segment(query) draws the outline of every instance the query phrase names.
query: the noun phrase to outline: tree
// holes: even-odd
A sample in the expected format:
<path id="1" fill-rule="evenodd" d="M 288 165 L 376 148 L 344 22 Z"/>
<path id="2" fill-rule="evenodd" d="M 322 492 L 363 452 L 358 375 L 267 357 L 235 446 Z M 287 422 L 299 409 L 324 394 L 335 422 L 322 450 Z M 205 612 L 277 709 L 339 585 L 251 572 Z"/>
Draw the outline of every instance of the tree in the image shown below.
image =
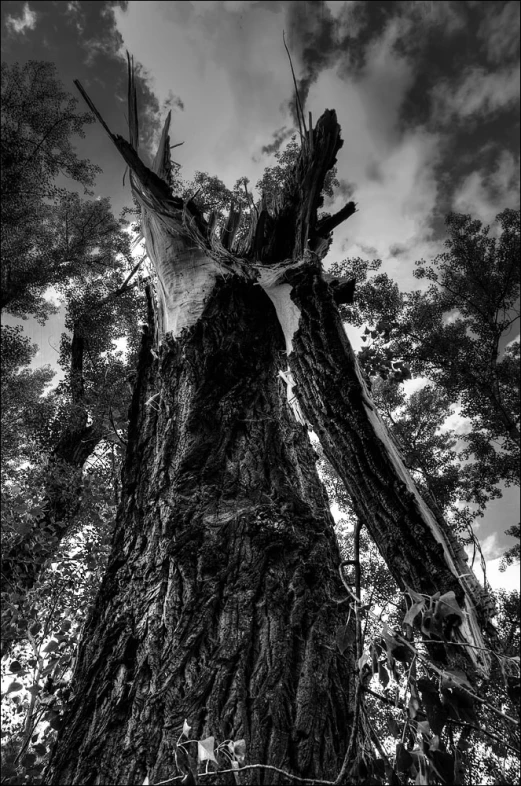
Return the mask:
<path id="1" fill-rule="evenodd" d="M 17 620 L 12 615 L 13 595 L 24 595 L 34 584 L 42 568 L 54 555 L 61 541 L 70 531 L 83 504 L 90 503 L 84 466 L 90 464 L 89 475 L 108 448 L 118 464 L 121 452 L 129 398 L 128 377 L 135 355 L 131 343 L 136 337 L 136 321 L 140 314 L 139 302 L 134 296 L 132 287 L 116 267 L 97 280 L 84 281 L 83 288 L 75 278 L 74 299 L 69 299 L 66 326 L 70 328 L 71 336 L 63 335 L 60 362 L 67 375 L 55 391 L 42 400 L 38 400 L 24 417 L 31 427 L 32 451 L 28 457 L 34 469 L 25 497 L 21 491 L 19 470 L 8 466 L 4 498 L 5 510 L 11 509 L 12 514 L 4 518 L 2 560 L 2 655 L 23 632 L 18 624 L 28 617 L 18 602 L 15 607 Z M 21 393 L 20 384 L 31 380 L 33 387 L 42 375 L 52 373 L 39 370 L 29 378 L 22 372 L 6 380 L 2 397 L 10 400 Z M 122 335 L 129 338 L 128 357 L 124 360 L 111 344 Z M 39 474 L 40 498 L 29 504 L 27 497 L 35 492 L 34 471 Z M 32 605 L 27 601 L 25 612 Z"/>
<path id="2" fill-rule="evenodd" d="M 133 74 L 130 68 L 130 143 L 110 132 L 79 84 L 79 88 L 130 168 L 133 193 L 141 205 L 143 234 L 157 275 L 156 288 L 148 290 L 148 327 L 143 338 L 131 408 L 120 505 L 108 567 L 80 644 L 71 697 L 45 779 L 45 783 L 157 782 L 180 772 L 192 783 L 196 765 L 187 749 L 175 743 L 188 734 L 199 741 L 200 760 L 260 763 L 273 769 L 243 769 L 243 783 L 286 783 L 282 770 L 301 777 L 356 782 L 372 771 L 373 752 L 360 713 L 360 641 L 353 618 L 345 612 L 345 580 L 327 501 L 315 469 L 315 456 L 307 436 L 311 425 L 401 589 L 430 594 L 450 593 L 465 610 L 453 632 L 458 643 L 447 656 L 451 665 L 471 661 L 475 672 L 489 668 L 479 625 L 486 619 L 486 599 L 440 515 L 421 499 L 372 403 L 341 322 L 336 302 L 347 296 L 342 283 L 328 285 L 320 266 L 334 228 L 356 210 L 352 202 L 333 216 L 318 217 L 324 183 L 342 143 L 334 111 L 327 110 L 314 127 L 306 128 L 298 156 L 277 205 L 263 200 L 250 211 L 247 231 L 239 235 L 239 214 L 232 207 L 221 234 L 193 201 L 174 195 L 169 184 L 169 115 L 151 169 L 137 156 L 138 133 Z M 235 783 L 235 768 L 219 776 L 219 783 Z M 343 632 L 342 651 L 334 643 L 339 627 Z M 224 743 L 215 752 L 214 735 Z"/>
<path id="3" fill-rule="evenodd" d="M 350 260 L 332 266 L 332 273 L 339 276 L 353 274 L 359 281 L 356 306 L 343 307 L 343 317 L 359 326 L 367 322 L 363 340 L 371 339 L 358 356 L 367 373 L 396 383 L 412 374 L 427 377 L 470 422 L 468 432 L 458 436 L 463 444 L 458 453 L 458 498 L 467 503 L 465 510 L 452 510 L 452 518 L 459 528 L 469 531 L 473 518 L 481 515 L 488 500 L 501 496 L 500 483 L 519 486 L 519 340 L 511 340 L 513 327 L 519 320 L 519 211 L 506 209 L 496 217 L 495 233 L 467 215 L 451 214 L 447 217 L 446 252 L 436 257 L 431 265 L 417 261 L 416 278 L 432 282 L 427 289 L 404 293 L 383 273 L 367 280 L 368 269 L 378 270 L 379 260 L 369 266 L 361 260 Z"/>
<path id="4" fill-rule="evenodd" d="M 476 479 L 486 475 L 509 483 L 519 483 L 519 379 L 518 375 L 519 341 L 509 341 L 513 327 L 519 319 L 520 278 L 518 262 L 520 236 L 520 211 L 506 209 L 496 217 L 496 237 L 490 237 L 490 229 L 467 215 L 450 214 L 447 218 L 448 237 L 445 244 L 447 251 L 435 258 L 432 265 L 417 261 L 416 278 L 432 282 L 426 290 L 401 293 L 386 276 L 379 275 L 365 285 L 359 309 L 372 326 L 373 346 L 365 352 L 366 359 L 381 367 L 386 358 L 405 363 L 413 373 L 427 377 L 447 393 L 450 399 L 472 423 L 472 429 L 463 438 L 468 444 L 467 457 L 474 456 L 474 474 Z M 334 269 L 335 274 L 345 275 L 350 265 L 341 264 Z"/>
<path id="5" fill-rule="evenodd" d="M 56 79 L 54 64 L 31 61 L 23 67 L 2 65 L 2 214 L 2 310 L 23 318 L 33 313 L 42 323 L 55 308 L 43 296 L 52 284 L 65 302 L 67 335 L 62 341 L 60 362 L 66 376 L 56 392 L 41 398 L 44 383 L 50 379 L 51 370 L 18 370 L 29 362 L 28 345 L 15 329 L 2 327 L 3 361 L 2 374 L 4 502 L 9 510 L 2 531 L 2 653 L 6 652 L 20 633 L 12 613 L 12 595 L 23 595 L 32 587 L 40 571 L 67 532 L 80 506 L 85 465 L 107 440 L 118 440 L 128 402 L 128 364 L 115 356 L 113 341 L 124 336 L 129 340 L 129 363 L 133 363 L 141 306 L 134 296 L 138 263 L 132 258 L 128 222 L 113 216 L 108 198 L 89 201 L 56 185 L 57 175 L 67 176 L 88 187 L 99 168 L 79 159 L 70 141 L 93 117 L 75 112 L 76 102 Z M 24 459 L 32 463 L 30 488 L 20 487 L 19 462 Z M 35 482 L 36 464 L 41 478 Z M 33 497 L 36 488 L 41 498 Z"/>
<path id="6" fill-rule="evenodd" d="M 49 407 L 41 397 L 46 387 L 51 381 L 55 374 L 49 366 L 32 371 L 27 368 L 37 351 L 37 346 L 30 343 L 29 339 L 22 335 L 22 326 L 1 325 L 1 351 L 2 363 L 0 369 L 1 430 L 0 435 L 2 471 L 7 472 L 9 463 L 13 462 L 17 471 L 20 463 L 29 459 L 35 449 L 35 436 L 38 430 L 49 417 Z"/>
<path id="7" fill-rule="evenodd" d="M 78 158 L 70 138 L 74 135 L 84 136 L 83 126 L 93 121 L 91 115 L 76 113 L 77 100 L 65 92 L 56 77 L 56 69 L 53 63 L 30 61 L 21 68 L 18 63 L 1 65 L 1 89 L 2 111 L 1 146 L 2 183 L 0 192 L 2 205 L 2 289 L 1 308 L 23 318 L 32 312 L 42 321 L 53 311 L 52 305 L 41 296 L 48 286 L 66 278 L 74 261 L 52 252 L 52 222 L 56 201 L 67 196 L 67 192 L 56 184 L 57 175 L 63 175 L 81 184 L 85 189 L 92 184 L 98 167 Z"/>

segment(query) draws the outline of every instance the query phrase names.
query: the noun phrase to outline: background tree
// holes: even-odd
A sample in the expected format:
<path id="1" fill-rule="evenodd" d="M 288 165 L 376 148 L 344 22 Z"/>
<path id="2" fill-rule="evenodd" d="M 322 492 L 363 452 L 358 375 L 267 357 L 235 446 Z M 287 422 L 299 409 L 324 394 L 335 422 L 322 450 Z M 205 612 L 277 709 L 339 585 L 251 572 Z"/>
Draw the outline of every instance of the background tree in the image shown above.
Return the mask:
<path id="1" fill-rule="evenodd" d="M 21 596 L 32 587 L 45 561 L 51 557 L 79 511 L 85 465 L 96 453 L 121 450 L 129 397 L 128 373 L 133 366 L 142 306 L 134 296 L 140 262 L 133 259 L 127 221 L 113 217 L 108 199 L 86 201 L 56 185 L 58 175 L 69 177 L 86 187 L 92 184 L 98 168 L 78 158 L 70 140 L 74 134 L 83 135 L 83 126 L 91 121 L 91 116 L 75 112 L 76 102 L 55 78 L 55 67 L 49 63 L 30 62 L 23 67 L 2 65 L 2 208 L 5 219 L 2 225 L 2 311 L 24 318 L 33 313 L 42 322 L 56 309 L 44 295 L 51 284 L 61 298 L 67 313 L 66 326 L 71 335 L 63 337 L 60 361 L 66 377 L 57 390 L 41 398 L 44 387 L 53 374 L 48 370 L 29 371 L 22 368 L 30 361 L 29 346 L 16 327 L 2 326 L 2 342 L 6 351 L 2 366 L 3 440 L 3 495 L 10 514 L 4 521 L 2 532 L 2 653 L 23 633 L 17 622 L 24 619 L 24 604 L 13 603 L 13 596 Z M 130 367 L 122 353 L 117 357 L 113 342 L 123 337 L 127 340 Z M 32 466 L 19 477 L 20 461 L 29 461 Z"/>
<path id="2" fill-rule="evenodd" d="M 84 126 L 93 120 L 88 113 L 79 114 L 76 110 L 77 100 L 64 91 L 56 76 L 56 67 L 51 63 L 30 61 L 23 66 L 1 63 L 1 96 L 2 106 L 1 151 L 2 182 L 0 188 L 2 207 L 2 281 L 1 308 L 16 316 L 36 315 L 41 321 L 53 310 L 51 304 L 42 297 L 48 286 L 66 278 L 73 263 L 65 256 L 54 253 L 52 218 L 60 198 L 67 198 L 67 192 L 56 184 L 57 175 L 65 175 L 86 188 L 93 184 L 98 167 L 78 158 L 71 141 L 73 135 L 84 136 Z"/>
<path id="3" fill-rule="evenodd" d="M 353 275 L 358 280 L 356 304 L 342 307 L 344 317 L 356 325 L 368 324 L 365 333 L 366 346 L 359 355 L 367 374 L 398 382 L 412 374 L 427 377 L 469 421 L 468 433 L 459 434 L 458 500 L 467 504 L 465 509 L 452 512 L 452 518 L 460 529 L 468 529 L 475 517 L 481 514 L 487 502 L 501 495 L 501 485 L 519 485 L 519 378 L 518 371 L 519 341 L 509 341 L 519 317 L 519 211 L 507 209 L 498 215 L 495 236 L 491 236 L 491 229 L 467 216 L 452 214 L 447 217 L 448 236 L 445 253 L 436 257 L 431 266 L 418 261 L 417 278 L 433 282 L 427 289 L 404 293 L 383 273 L 367 279 L 368 270 L 378 270 L 378 260 L 370 266 L 360 259 L 333 265 L 331 272 L 335 275 Z"/>

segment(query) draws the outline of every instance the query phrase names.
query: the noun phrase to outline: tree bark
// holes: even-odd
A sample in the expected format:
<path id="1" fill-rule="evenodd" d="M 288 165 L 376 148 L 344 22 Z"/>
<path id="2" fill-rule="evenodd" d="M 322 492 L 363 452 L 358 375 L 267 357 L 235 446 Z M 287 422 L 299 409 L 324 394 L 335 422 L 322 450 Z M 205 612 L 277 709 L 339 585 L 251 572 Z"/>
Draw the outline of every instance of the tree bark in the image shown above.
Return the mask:
<path id="1" fill-rule="evenodd" d="M 48 784 L 142 783 L 146 775 L 153 784 L 177 773 L 172 751 L 185 719 L 192 727 L 191 738 L 246 739 L 247 762 L 275 765 L 298 776 L 334 779 L 343 761 L 354 707 L 355 637 L 350 623 L 351 646 L 341 655 L 334 642 L 337 627 L 346 623 L 346 606 L 336 602 L 346 597 L 339 577 L 340 558 L 326 496 L 315 470 L 315 457 L 305 427 L 295 422 L 279 377 L 284 341 L 272 305 L 262 289 L 238 277 L 218 280 L 201 319 L 177 341 L 168 340 L 155 348 L 152 329 L 144 342 L 133 400 L 120 506 L 110 562 L 95 608 L 84 632 L 75 675 L 75 693 L 45 779 Z M 241 784 L 285 783 L 277 773 L 251 770 L 240 775 Z M 218 783 L 235 783 L 234 776 L 220 775 Z"/>
<path id="2" fill-rule="evenodd" d="M 138 128 L 130 67 L 129 143 L 111 133 L 80 85 L 76 83 L 130 168 L 133 193 L 142 206 L 142 229 L 157 275 L 157 315 L 150 300 L 149 330 L 144 340 L 132 406 L 121 500 L 109 565 L 80 646 L 71 701 L 44 780 L 46 784 L 156 783 L 194 765 L 173 755 L 185 718 L 193 738 L 246 739 L 247 763 L 273 765 L 299 777 L 336 779 L 353 730 L 353 754 L 371 758 L 355 700 L 357 671 L 354 621 L 346 623 L 348 646 L 342 655 L 334 643 L 338 626 L 346 624 L 345 595 L 339 574 L 340 558 L 326 499 L 316 471 L 304 419 L 314 426 L 395 576 L 408 579 L 418 592 L 457 590 L 461 600 L 474 591 L 460 582 L 446 531 L 434 523 L 375 417 L 331 293 L 318 268 L 331 240 L 326 230 L 355 211 L 352 203 L 323 228 L 317 216 L 324 180 L 342 143 L 335 113 L 327 110 L 303 142 L 302 152 L 274 214 L 263 207 L 250 220 L 249 234 L 235 244 L 230 237 L 237 221 L 231 216 L 221 239 L 191 201 L 185 204 L 167 186 L 169 117 L 151 171 L 137 155 Z M 246 770 L 236 776 L 219 775 L 218 783 L 281 784 L 288 780 L 271 770 Z M 480 631 L 466 629 L 474 644 Z"/>
<path id="3" fill-rule="evenodd" d="M 308 264 L 289 272 L 285 278 L 293 282 L 290 296 L 299 309 L 298 328 L 292 338 L 292 351 L 287 354 L 294 385 L 293 390 L 303 414 L 318 436 L 326 456 L 345 484 L 360 522 L 364 523 L 400 588 L 430 595 L 452 591 L 465 613 L 459 639 L 463 642 L 485 647 L 480 630 L 487 622 L 490 605 L 488 597 L 469 567 L 464 549 L 452 533 L 435 505 L 426 503 L 417 490 L 371 399 L 341 321 L 332 291 L 323 279 L 318 264 L 308 260 Z M 484 674 L 490 667 L 489 655 L 471 647 L 467 651 L 467 658 Z"/>

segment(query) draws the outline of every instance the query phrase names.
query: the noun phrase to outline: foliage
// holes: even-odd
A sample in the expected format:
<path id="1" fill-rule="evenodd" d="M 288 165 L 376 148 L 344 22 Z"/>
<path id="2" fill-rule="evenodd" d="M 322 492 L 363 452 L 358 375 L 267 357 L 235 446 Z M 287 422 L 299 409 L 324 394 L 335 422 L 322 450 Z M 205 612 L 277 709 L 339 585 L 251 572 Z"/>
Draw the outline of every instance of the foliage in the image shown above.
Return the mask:
<path id="1" fill-rule="evenodd" d="M 266 167 L 262 177 L 256 184 L 256 189 L 264 198 L 268 207 L 278 204 L 279 196 L 283 192 L 288 176 L 291 172 L 297 160 L 300 149 L 300 144 L 297 140 L 296 135 L 293 135 L 283 150 L 275 153 L 276 164 L 271 167 Z M 324 184 L 323 194 L 329 198 L 333 198 L 334 192 L 334 188 L 339 186 L 339 182 L 337 178 L 337 168 L 334 167 L 327 172 Z"/>
<path id="2" fill-rule="evenodd" d="M 78 114 L 76 108 L 77 100 L 64 91 L 56 76 L 56 67 L 51 63 L 30 61 L 23 66 L 1 63 L 2 122 L 1 127 L 1 156 L 2 178 L 0 194 L 2 205 L 2 291 L 1 306 L 14 315 L 24 318 L 32 313 L 43 323 L 54 308 L 43 296 L 45 290 L 70 274 L 75 261 L 52 252 L 53 222 L 56 204 L 67 197 L 67 192 L 56 184 L 57 175 L 63 175 L 86 187 L 93 185 L 94 174 L 101 170 L 89 162 L 78 158 L 70 138 L 74 135 L 84 136 L 83 126 L 94 121 L 89 113 Z"/>
<path id="3" fill-rule="evenodd" d="M 70 694 L 69 684 L 83 621 L 96 593 L 106 562 L 115 509 L 110 483 L 92 474 L 85 478 L 84 491 L 86 502 L 67 538 L 54 553 L 52 563 L 48 562 L 37 583 L 27 595 L 12 595 L 10 604 L 14 623 L 25 633 L 23 642 L 3 665 L 2 678 L 12 675 L 3 695 L 2 721 L 2 739 L 8 738 L 8 745 L 3 744 L 3 773 L 6 783 L 39 783 L 44 765 L 61 723 L 63 712 Z M 35 515 L 34 510 L 28 509 L 25 516 Z"/>
<path id="4" fill-rule="evenodd" d="M 31 345 L 29 340 L 23 336 L 21 326 L 1 325 L 1 350 L 2 362 L 0 370 L 0 406 L 1 428 L 0 435 L 1 457 L 3 471 L 7 472 L 10 464 L 10 471 L 17 470 L 21 462 L 25 461 L 34 456 L 35 444 L 39 432 L 52 416 L 53 407 L 49 400 L 42 395 L 56 373 L 48 366 L 33 370 L 27 368 L 37 351 L 37 345 Z"/>
<path id="5" fill-rule="evenodd" d="M 509 566 L 520 562 L 520 543 L 517 543 L 508 549 L 503 556 L 500 566 L 500 571 L 505 571 Z M 504 533 L 519 540 L 520 536 L 520 525 L 518 524 L 511 527 Z"/>
<path id="6" fill-rule="evenodd" d="M 449 664 L 457 648 L 455 634 L 464 616 L 452 592 L 429 597 L 409 591 L 401 596 L 396 587 L 389 584 L 386 566 L 361 530 L 360 539 L 361 602 L 356 601 L 353 573 L 355 528 L 348 532 L 341 524 L 341 555 L 349 561 L 349 567 L 344 568 L 344 583 L 352 601 L 346 613 L 346 621 L 354 613 L 363 624 L 359 669 L 365 698 L 361 713 L 378 751 L 378 758 L 370 763 L 360 755 L 355 763 L 357 775 L 372 783 L 448 783 L 463 784 L 480 782 L 514 784 L 519 778 L 519 735 L 515 719 L 519 715 L 520 686 L 519 649 L 520 621 L 519 596 L 517 592 L 497 594 L 496 632 L 491 640 L 492 670 L 489 680 L 480 679 L 472 685 L 463 671 Z M 448 656 L 449 665 L 441 669 L 431 661 L 431 646 Z M 337 634 L 337 647 L 342 651 L 349 644 L 340 628 Z"/>
<path id="7" fill-rule="evenodd" d="M 444 398 L 447 414 L 453 406 L 468 423 L 467 433 L 458 433 L 459 497 L 466 507 L 454 516 L 466 527 L 489 500 L 501 495 L 498 484 L 519 484 L 519 340 L 504 346 L 519 315 L 519 211 L 506 210 L 497 217 L 498 237 L 490 237 L 490 230 L 468 216 L 452 214 L 446 219 L 449 236 L 446 242 L 447 251 L 435 258 L 432 265 L 417 263 L 416 277 L 432 282 L 426 289 L 403 293 L 386 274 L 377 274 L 368 280 L 368 272 L 378 270 L 381 261 L 348 260 L 332 266 L 330 272 L 336 276 L 354 277 L 357 283 L 355 304 L 341 307 L 344 319 L 357 326 L 367 325 L 363 338 L 367 343 L 358 356 L 367 375 L 398 383 L 414 375 L 426 378 Z"/>
<path id="8" fill-rule="evenodd" d="M 26 370 L 36 350 L 17 328 L 2 326 L 2 422 L 3 500 L 2 545 L 10 565 L 27 577 L 49 568 L 50 558 L 59 559 L 61 539 L 66 531 L 72 533 L 90 505 L 90 518 L 97 516 L 86 482 L 81 482 L 82 468 L 73 457 L 75 446 L 89 433 L 88 465 L 82 471 L 99 472 L 109 481 L 112 501 L 118 492 L 118 473 L 124 442 L 131 383 L 139 342 L 139 321 L 145 311 L 139 262 L 133 259 L 127 221 L 113 217 L 108 198 L 88 202 L 56 185 L 56 176 L 67 176 L 88 187 L 99 168 L 78 159 L 69 138 L 93 118 L 75 113 L 75 102 L 56 80 L 53 64 L 29 63 L 22 69 L 2 65 L 2 99 L 6 105 L 2 121 L 2 162 L 7 174 L 2 181 L 2 206 L 6 232 L 3 298 L 2 308 L 24 319 L 33 312 L 42 323 L 53 309 L 44 298 L 47 287 L 52 284 L 65 307 L 67 333 L 62 336 L 60 362 L 65 376 L 56 389 L 41 396 L 54 373 L 48 369 Z M 11 586 L 2 575 L 3 627 L 16 640 L 26 635 L 15 586 Z M 126 342 L 126 351 L 113 346 L 119 338 Z M 68 512 L 68 521 L 58 520 Z"/>

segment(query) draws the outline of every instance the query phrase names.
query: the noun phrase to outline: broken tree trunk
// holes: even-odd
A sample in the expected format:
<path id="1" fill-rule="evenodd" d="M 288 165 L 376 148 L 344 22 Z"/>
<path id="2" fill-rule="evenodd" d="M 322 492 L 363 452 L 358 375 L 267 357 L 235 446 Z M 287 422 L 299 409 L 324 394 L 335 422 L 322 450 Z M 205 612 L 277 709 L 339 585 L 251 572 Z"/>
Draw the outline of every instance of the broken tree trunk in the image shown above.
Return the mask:
<path id="1" fill-rule="evenodd" d="M 133 193 L 141 204 L 143 234 L 157 274 L 156 303 L 150 298 L 149 330 L 144 340 L 132 406 L 121 501 L 108 569 L 80 645 L 71 702 L 44 781 L 48 784 L 160 782 L 197 767 L 175 747 L 186 719 L 192 738 L 245 739 L 247 763 L 270 765 L 300 777 L 335 780 L 349 744 L 353 760 L 370 762 L 371 754 L 355 701 L 357 665 L 354 626 L 348 621 L 344 654 L 335 646 L 335 632 L 346 623 L 339 554 L 326 499 L 317 477 L 305 422 L 311 423 L 398 583 L 421 593 L 455 591 L 466 612 L 462 633 L 470 645 L 482 646 L 479 622 L 484 600 L 478 583 L 459 574 L 469 572 L 442 521 L 436 520 L 414 488 L 369 399 L 338 314 L 332 291 L 322 277 L 320 262 L 327 249 L 332 228 L 356 210 L 352 202 L 325 223 L 317 217 L 324 180 L 342 143 L 335 113 L 328 109 L 304 139 L 300 158 L 273 213 L 264 205 L 250 216 L 249 232 L 233 241 L 237 218 L 231 217 L 221 238 L 193 203 L 174 196 L 168 185 L 169 117 L 151 170 L 137 156 L 137 117 L 130 69 L 130 144 L 105 128 L 130 168 Z M 281 784 L 289 781 L 273 770 L 251 769 L 238 774 L 243 784 Z M 469 647 L 476 668 L 487 670 L 486 660 Z M 219 783 L 235 783 L 235 773 L 219 775 Z M 348 782 L 355 783 L 361 768 L 352 770 Z"/>

